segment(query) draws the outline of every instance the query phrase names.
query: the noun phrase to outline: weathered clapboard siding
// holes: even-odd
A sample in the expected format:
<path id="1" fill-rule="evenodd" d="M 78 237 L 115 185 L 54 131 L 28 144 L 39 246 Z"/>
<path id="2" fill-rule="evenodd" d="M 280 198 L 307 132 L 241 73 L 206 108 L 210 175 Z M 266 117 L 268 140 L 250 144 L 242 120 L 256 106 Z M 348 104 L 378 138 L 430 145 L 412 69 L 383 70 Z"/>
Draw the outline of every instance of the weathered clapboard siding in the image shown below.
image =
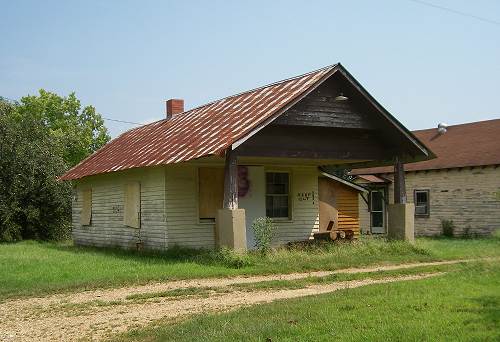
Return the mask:
<path id="1" fill-rule="evenodd" d="M 281 244 L 293 241 L 307 240 L 312 237 L 312 234 L 319 231 L 319 209 L 318 186 L 318 173 L 316 167 L 291 167 L 291 180 L 290 199 L 292 211 L 292 215 L 291 220 L 282 221 L 280 220 L 275 220 L 277 228 L 277 234 L 274 243 Z"/>
<path id="2" fill-rule="evenodd" d="M 356 108 L 352 101 L 336 101 L 335 98 L 341 91 L 338 83 L 334 79 L 330 79 L 300 101 L 273 122 L 274 125 L 294 125 L 303 126 L 326 127 L 366 129 L 374 129 L 375 125 L 366 111 Z"/>
<path id="3" fill-rule="evenodd" d="M 215 248 L 215 223 L 200 223 L 198 209 L 198 178 L 196 166 L 183 164 L 185 165 L 167 165 L 166 170 L 165 192 L 166 198 L 166 218 L 168 234 L 168 247 L 177 246 L 200 248 Z"/>
<path id="4" fill-rule="evenodd" d="M 189 247 L 215 248 L 215 223 L 200 223 L 198 208 L 198 184 L 197 165 L 181 165 L 167 166 L 165 187 L 166 199 L 166 216 L 168 235 L 168 246 L 171 247 L 175 245 Z M 274 243 L 277 245 L 292 241 L 309 239 L 319 228 L 317 167 L 290 167 L 286 170 L 291 171 L 291 179 L 290 200 L 292 211 L 292 218 L 288 220 L 276 220 L 277 233 Z M 300 193 L 310 193 L 309 200 L 301 200 Z M 276 167 L 269 166 L 265 169 L 276 170 Z"/>
<path id="5" fill-rule="evenodd" d="M 366 160 L 383 159 L 389 155 L 387 149 L 373 131 L 367 130 L 350 130 L 337 128 L 298 126 L 281 126 L 273 125 L 264 128 L 253 136 L 243 145 L 239 147 L 240 156 L 249 157 L 297 158 L 341 160 Z"/>
<path id="6" fill-rule="evenodd" d="M 161 168 L 139 169 L 91 177 L 77 182 L 76 193 L 79 194 L 84 188 L 92 187 L 92 218 L 90 226 L 80 226 L 81 201 L 77 195 L 73 204 L 73 235 L 75 244 L 101 246 L 118 246 L 133 249 L 140 236 L 146 248 L 162 249 L 176 246 L 203 248 L 215 248 L 215 223 L 200 223 L 198 208 L 198 165 L 182 164 L 180 165 L 171 165 Z M 277 245 L 293 241 L 309 239 L 319 228 L 318 172 L 316 166 L 284 167 L 269 165 L 264 168 L 269 171 L 285 169 L 291 174 L 290 203 L 292 217 L 288 220 L 276 220 L 277 235 L 273 244 Z M 124 194 L 126 184 L 133 181 L 141 182 L 141 229 L 128 227 L 123 224 Z"/>
<path id="7" fill-rule="evenodd" d="M 360 228 L 359 221 L 358 198 L 359 191 L 349 186 L 325 177 L 321 177 L 319 182 L 320 186 L 321 201 L 320 208 L 320 231 L 326 231 L 330 223 L 333 222 L 333 230 L 353 230 L 355 237 L 358 237 Z"/>
<path id="8" fill-rule="evenodd" d="M 145 169 L 135 169 L 127 171 L 85 178 L 76 182 L 76 195 L 73 201 L 73 239 L 76 244 L 99 246 L 114 246 L 126 248 L 133 248 L 139 239 L 143 241 L 146 248 L 159 249 L 165 248 L 166 242 L 164 168 L 149 168 Z M 124 198 L 125 184 L 132 181 L 140 182 L 141 188 L 141 229 L 133 228 L 124 225 Z M 89 187 L 92 189 L 92 217 L 90 226 L 81 226 L 80 221 L 80 214 L 82 207 L 80 196 L 81 190 Z"/>
<path id="9" fill-rule="evenodd" d="M 336 188 L 336 200 L 338 211 L 338 228 L 342 230 L 348 229 L 354 231 L 355 236 L 359 236 L 360 232 L 360 226 L 358 202 L 358 192 L 355 190 L 343 185 L 341 185 Z"/>

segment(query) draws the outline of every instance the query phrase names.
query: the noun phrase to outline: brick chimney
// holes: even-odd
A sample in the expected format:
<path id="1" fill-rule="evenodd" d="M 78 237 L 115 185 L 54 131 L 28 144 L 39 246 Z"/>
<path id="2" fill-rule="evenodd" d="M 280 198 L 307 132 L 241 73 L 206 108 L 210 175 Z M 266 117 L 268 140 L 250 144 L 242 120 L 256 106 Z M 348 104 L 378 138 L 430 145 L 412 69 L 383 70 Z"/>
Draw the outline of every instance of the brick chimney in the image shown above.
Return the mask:
<path id="1" fill-rule="evenodd" d="M 184 112 L 184 100 L 182 99 L 170 99 L 166 101 L 166 115 L 167 119 L 168 119 L 177 114 Z"/>

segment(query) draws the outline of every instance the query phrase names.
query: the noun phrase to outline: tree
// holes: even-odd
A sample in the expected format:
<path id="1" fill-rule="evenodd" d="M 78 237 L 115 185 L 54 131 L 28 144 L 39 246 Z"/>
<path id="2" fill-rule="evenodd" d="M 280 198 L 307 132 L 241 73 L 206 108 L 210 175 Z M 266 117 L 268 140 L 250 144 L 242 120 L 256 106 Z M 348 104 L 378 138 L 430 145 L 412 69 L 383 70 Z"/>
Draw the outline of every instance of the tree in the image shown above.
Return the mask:
<path id="1" fill-rule="evenodd" d="M 48 240 L 66 238 L 70 230 L 72 186 L 70 182 L 64 182 L 57 180 L 64 172 L 101 147 L 110 139 L 102 118 L 91 105 L 83 108 L 73 92 L 67 98 L 41 89 L 38 96 L 28 96 L 21 98 L 20 102 L 10 102 L 0 97 L 0 241 L 14 241 L 24 239 L 37 239 Z"/>
<path id="2" fill-rule="evenodd" d="M 73 92 L 66 97 L 62 97 L 54 93 L 41 89 L 38 96 L 26 96 L 21 99 L 16 111 L 21 118 L 28 116 L 32 118 L 47 128 L 50 135 L 61 143 L 63 147 L 62 152 L 62 156 L 69 167 L 76 165 L 82 160 L 100 148 L 110 140 L 110 137 L 100 114 L 96 112 L 95 108 L 89 105 L 82 108 L 80 101 L 77 98 Z"/>
<path id="3" fill-rule="evenodd" d="M 63 156 L 63 147 L 59 140 L 53 138 L 47 126 L 41 123 L 39 119 L 33 116 L 18 114 L 18 103 L 10 103 L 0 98 L 0 241 L 13 241 L 30 238 L 46 240 L 64 238 L 69 230 L 71 207 L 71 184 L 67 182 L 61 182 L 57 178 L 68 168 Z"/>

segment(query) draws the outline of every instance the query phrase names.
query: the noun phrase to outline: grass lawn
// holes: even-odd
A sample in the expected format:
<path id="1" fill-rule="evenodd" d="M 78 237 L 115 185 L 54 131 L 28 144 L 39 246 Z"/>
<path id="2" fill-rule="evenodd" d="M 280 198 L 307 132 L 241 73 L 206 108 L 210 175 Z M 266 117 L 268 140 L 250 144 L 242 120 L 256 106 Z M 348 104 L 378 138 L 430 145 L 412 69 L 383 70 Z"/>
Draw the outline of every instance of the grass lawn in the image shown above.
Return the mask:
<path id="1" fill-rule="evenodd" d="M 104 249 L 77 247 L 69 243 L 42 243 L 31 241 L 12 244 L 0 244 L 0 300 L 15 296 L 38 295 L 54 292 L 144 283 L 157 280 L 224 276 L 298 272 L 310 270 L 332 270 L 341 268 L 374 264 L 381 264 L 495 256 L 500 256 L 500 236 L 487 239 L 417 239 L 415 246 L 402 242 L 387 242 L 381 239 L 364 239 L 351 243 L 340 243 L 298 248 L 281 248 L 264 257 L 255 253 L 249 253 L 241 256 L 228 251 L 201 251 L 181 249 L 174 249 L 161 253 L 136 252 L 112 249 Z"/>
<path id="2" fill-rule="evenodd" d="M 282 301 L 240 309 L 228 313 L 199 315 L 179 324 L 160 322 L 145 329 L 132 331 L 117 337 L 120 341 L 287 341 L 463 341 L 500 341 L 500 264 L 497 260 L 449 267 L 447 274 L 428 279 L 375 285 L 339 291 L 328 294 Z"/>

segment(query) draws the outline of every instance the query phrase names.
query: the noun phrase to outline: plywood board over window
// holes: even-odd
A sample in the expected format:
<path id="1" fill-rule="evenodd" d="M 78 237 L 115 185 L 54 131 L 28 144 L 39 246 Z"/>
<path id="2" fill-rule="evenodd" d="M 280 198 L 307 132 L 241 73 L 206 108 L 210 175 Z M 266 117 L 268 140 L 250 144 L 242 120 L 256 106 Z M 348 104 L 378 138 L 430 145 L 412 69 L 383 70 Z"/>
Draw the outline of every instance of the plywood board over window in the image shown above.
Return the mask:
<path id="1" fill-rule="evenodd" d="M 81 223 L 83 225 L 87 225 L 87 226 L 91 224 L 92 208 L 92 190 L 89 188 L 82 190 L 82 209 L 80 217 Z"/>
<path id="2" fill-rule="evenodd" d="M 217 214 L 217 211 L 222 208 L 223 204 L 224 190 L 224 168 L 217 168 L 201 167 L 198 169 L 199 185 L 199 217 L 201 222 L 214 222 Z"/>
<path id="3" fill-rule="evenodd" d="M 131 227 L 136 228 L 140 228 L 141 202 L 141 196 L 140 192 L 141 188 L 139 182 L 130 182 L 125 185 L 124 202 L 124 224 Z"/>

